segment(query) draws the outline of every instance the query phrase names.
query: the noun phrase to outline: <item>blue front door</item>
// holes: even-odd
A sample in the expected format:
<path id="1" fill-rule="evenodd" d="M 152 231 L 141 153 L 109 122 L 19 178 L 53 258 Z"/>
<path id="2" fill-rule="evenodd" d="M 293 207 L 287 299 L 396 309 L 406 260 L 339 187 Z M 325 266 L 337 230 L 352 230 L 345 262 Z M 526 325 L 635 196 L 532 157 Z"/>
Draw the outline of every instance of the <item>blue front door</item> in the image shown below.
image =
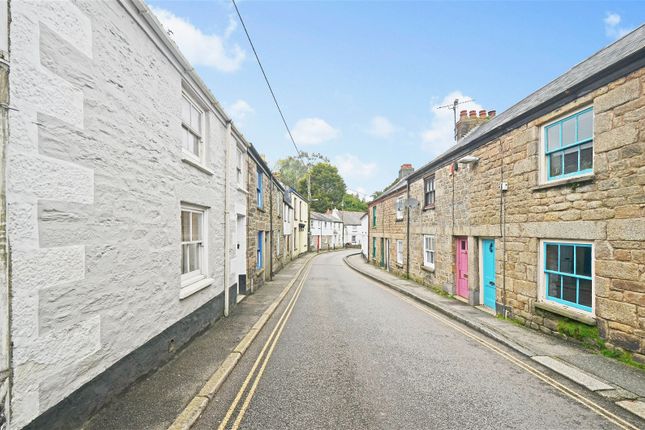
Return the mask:
<path id="1" fill-rule="evenodd" d="M 483 275 L 483 284 L 484 305 L 492 309 L 495 309 L 496 294 L 495 257 L 495 241 L 491 239 L 486 239 L 482 241 Z"/>

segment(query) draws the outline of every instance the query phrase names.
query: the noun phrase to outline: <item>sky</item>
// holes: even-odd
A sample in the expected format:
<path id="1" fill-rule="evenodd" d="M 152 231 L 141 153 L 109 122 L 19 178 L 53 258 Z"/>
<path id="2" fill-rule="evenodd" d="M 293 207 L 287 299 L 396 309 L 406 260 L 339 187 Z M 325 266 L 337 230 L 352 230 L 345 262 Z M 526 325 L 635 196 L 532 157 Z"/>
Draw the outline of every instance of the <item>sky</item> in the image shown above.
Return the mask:
<path id="1" fill-rule="evenodd" d="M 453 111 L 436 107 L 451 104 L 455 98 L 465 102 L 460 109 L 495 110 L 500 113 L 604 47 L 645 22 L 645 5 L 641 2 L 566 2 L 310 1 L 264 1 L 238 0 L 239 9 L 297 144 L 302 151 L 324 153 L 339 170 L 349 189 L 365 197 L 391 183 L 404 162 L 419 168 L 453 144 Z M 296 155 L 231 2 L 223 0 L 179 1 L 147 0 L 149 5 L 240 130 L 273 167 L 278 159 Z"/>

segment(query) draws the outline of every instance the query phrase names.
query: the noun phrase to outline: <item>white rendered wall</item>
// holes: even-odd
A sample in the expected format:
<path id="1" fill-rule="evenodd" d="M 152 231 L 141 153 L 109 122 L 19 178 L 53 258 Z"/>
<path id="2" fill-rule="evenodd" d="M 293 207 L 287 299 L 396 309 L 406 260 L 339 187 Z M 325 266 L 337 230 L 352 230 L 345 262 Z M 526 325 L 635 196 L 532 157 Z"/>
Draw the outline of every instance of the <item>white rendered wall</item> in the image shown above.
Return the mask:
<path id="1" fill-rule="evenodd" d="M 119 2 L 12 1 L 11 16 L 11 93 L 10 138 L 7 149 L 7 230 L 12 247 L 14 372 L 12 427 L 18 429 L 145 342 L 223 291 L 223 125 L 211 114 L 208 120 L 207 166 L 215 173 L 211 176 L 181 161 L 180 116 L 182 77 Z M 184 201 L 209 207 L 208 268 L 216 284 L 180 301 L 180 203 Z"/>

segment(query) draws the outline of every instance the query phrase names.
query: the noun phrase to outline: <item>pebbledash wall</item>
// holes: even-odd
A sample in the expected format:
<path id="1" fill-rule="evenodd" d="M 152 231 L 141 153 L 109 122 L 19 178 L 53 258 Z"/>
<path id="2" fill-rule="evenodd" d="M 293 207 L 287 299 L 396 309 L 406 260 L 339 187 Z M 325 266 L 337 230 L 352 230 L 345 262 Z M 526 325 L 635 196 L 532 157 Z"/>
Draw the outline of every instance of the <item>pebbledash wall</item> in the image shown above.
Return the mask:
<path id="1" fill-rule="evenodd" d="M 466 238 L 468 292 L 463 298 L 473 305 L 483 304 L 482 239 L 493 239 L 495 254 L 495 312 L 507 312 L 528 326 L 547 332 L 556 332 L 558 322 L 565 317 L 598 327 L 608 344 L 631 351 L 638 360 L 645 361 L 645 68 L 645 27 L 641 27 L 578 65 L 564 75 L 495 118 L 491 118 L 444 154 L 410 175 L 404 184 L 397 184 L 369 206 L 369 252 L 371 262 L 381 264 L 381 238 L 395 240 L 403 238 L 410 252 L 404 252 L 402 265 L 395 264 L 395 247 L 390 247 L 390 271 L 455 294 L 457 238 Z M 593 167 L 587 171 L 549 181 L 545 144 L 547 127 L 581 112 L 591 112 L 592 124 Z M 587 246 L 591 251 L 591 306 L 585 310 L 573 303 L 547 297 L 545 251 L 546 243 Z M 396 201 L 399 196 L 421 203 L 404 208 L 404 219 L 396 222 Z M 434 203 L 425 205 L 425 187 L 428 180 L 434 180 Z M 433 238 L 432 265 L 424 256 L 427 238 Z M 377 216 L 376 227 L 371 221 L 375 207 Z M 376 259 L 372 256 L 376 238 Z M 503 183 L 507 191 L 499 189 Z"/>
<path id="2" fill-rule="evenodd" d="M 222 314 L 224 306 L 224 176 L 228 118 L 141 0 L 109 1 L 11 1 L 11 31 L 9 138 L 6 147 L 6 228 L 10 245 L 11 285 L 11 335 L 12 350 L 10 428 L 72 426 L 78 425 L 109 396 L 169 358 L 180 346 Z M 204 254 L 199 275 L 200 283 L 182 284 L 181 210 L 184 205 L 203 214 L 202 247 Z M 203 148 L 197 160 L 182 149 L 182 96 L 186 93 L 203 113 Z"/>

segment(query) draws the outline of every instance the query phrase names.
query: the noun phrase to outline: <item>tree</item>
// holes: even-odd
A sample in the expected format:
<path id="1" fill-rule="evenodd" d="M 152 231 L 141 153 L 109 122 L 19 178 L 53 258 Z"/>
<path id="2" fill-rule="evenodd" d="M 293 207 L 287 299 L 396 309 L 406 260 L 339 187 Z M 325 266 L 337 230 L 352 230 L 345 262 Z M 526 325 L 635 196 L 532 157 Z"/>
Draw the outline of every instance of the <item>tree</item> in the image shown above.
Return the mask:
<path id="1" fill-rule="evenodd" d="M 308 166 L 310 167 L 319 162 L 330 162 L 326 157 L 319 153 L 309 153 L 301 151 L 300 157 L 291 156 L 277 161 L 274 169 L 274 173 L 277 178 L 286 185 L 294 189 L 297 189 L 299 181 L 306 175 Z"/>
<path id="2" fill-rule="evenodd" d="M 342 209 L 348 211 L 356 211 L 365 212 L 368 208 L 368 204 L 356 196 L 352 194 L 346 194 L 343 199 Z"/>
<path id="3" fill-rule="evenodd" d="M 310 206 L 313 211 L 324 212 L 331 208 L 340 206 L 341 203 L 346 193 L 346 186 L 342 177 L 340 176 L 336 167 L 326 162 L 319 162 L 311 167 L 310 171 L 311 191 L 311 199 Z M 301 178 L 298 184 L 298 192 L 307 197 L 307 176 Z"/>

